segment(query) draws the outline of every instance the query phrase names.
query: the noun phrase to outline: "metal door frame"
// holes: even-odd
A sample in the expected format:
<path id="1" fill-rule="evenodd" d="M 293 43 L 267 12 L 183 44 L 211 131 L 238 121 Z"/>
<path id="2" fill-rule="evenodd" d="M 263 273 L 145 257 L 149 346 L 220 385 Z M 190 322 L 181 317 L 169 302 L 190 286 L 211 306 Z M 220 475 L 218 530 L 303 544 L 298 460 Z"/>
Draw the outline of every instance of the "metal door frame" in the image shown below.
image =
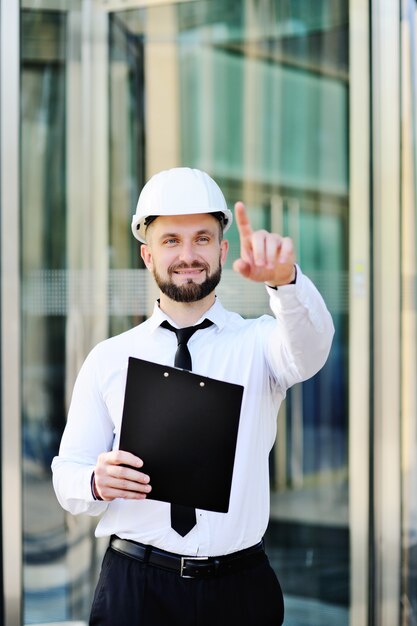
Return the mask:
<path id="1" fill-rule="evenodd" d="M 369 5 L 362 0 L 350 0 L 349 14 L 350 70 L 350 158 L 349 262 L 350 274 L 349 303 L 349 498 L 351 591 L 350 626 L 364 626 L 368 625 L 369 595 L 368 573 L 369 569 L 369 533 L 370 429 L 369 425 L 370 405 L 370 313 L 371 300 L 370 281 L 371 272 L 370 255 L 370 178 L 369 173 L 370 151 L 370 108 Z"/>
<path id="2" fill-rule="evenodd" d="M 371 5 L 371 48 L 372 62 L 371 87 L 372 193 L 372 299 L 372 376 L 371 421 L 372 427 L 371 450 L 371 480 L 372 490 L 370 500 L 372 523 L 370 571 L 371 593 L 373 604 L 369 625 L 388 626 L 400 623 L 401 537 L 401 152 L 401 87 L 400 83 L 401 51 L 400 31 L 401 3 L 396 0 L 372 0 Z"/>
<path id="3" fill-rule="evenodd" d="M 21 453 L 20 370 L 20 312 L 19 221 L 19 149 L 20 97 L 19 91 L 20 61 L 19 3 L 12 0 L 2 0 L 0 7 L 0 68 L 0 144 L 1 166 L 1 241 L 1 444 L 2 547 L 3 566 L 4 623 L 13 626 L 21 623 L 22 562 L 20 556 L 22 552 Z"/>

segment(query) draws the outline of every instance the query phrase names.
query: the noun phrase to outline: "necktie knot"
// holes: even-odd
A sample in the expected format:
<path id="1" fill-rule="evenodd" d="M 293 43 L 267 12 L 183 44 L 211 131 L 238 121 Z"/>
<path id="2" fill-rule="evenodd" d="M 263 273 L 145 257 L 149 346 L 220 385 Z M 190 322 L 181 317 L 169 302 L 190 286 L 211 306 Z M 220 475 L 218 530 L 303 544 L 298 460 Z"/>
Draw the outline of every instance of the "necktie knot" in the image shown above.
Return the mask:
<path id="1" fill-rule="evenodd" d="M 193 335 L 195 331 L 196 333 L 197 327 L 184 327 L 186 328 L 174 329 L 174 330 L 176 334 L 177 338 L 178 345 L 182 344 L 187 344 L 192 335 Z"/>
<path id="2" fill-rule="evenodd" d="M 178 347 L 175 356 L 174 365 L 183 369 L 192 370 L 192 365 L 191 356 L 187 344 L 192 335 L 198 330 L 209 327 L 214 323 L 207 319 L 197 325 L 183 328 L 175 328 L 167 321 L 162 322 L 161 326 L 175 333 L 176 334 Z"/>
<path id="3" fill-rule="evenodd" d="M 175 328 L 167 321 L 162 322 L 161 326 L 175 333 L 177 338 L 177 342 L 178 346 L 182 345 L 186 345 L 191 337 L 197 330 L 209 327 L 214 323 L 209 320 L 210 319 L 206 319 L 198 325 L 181 328 Z"/>

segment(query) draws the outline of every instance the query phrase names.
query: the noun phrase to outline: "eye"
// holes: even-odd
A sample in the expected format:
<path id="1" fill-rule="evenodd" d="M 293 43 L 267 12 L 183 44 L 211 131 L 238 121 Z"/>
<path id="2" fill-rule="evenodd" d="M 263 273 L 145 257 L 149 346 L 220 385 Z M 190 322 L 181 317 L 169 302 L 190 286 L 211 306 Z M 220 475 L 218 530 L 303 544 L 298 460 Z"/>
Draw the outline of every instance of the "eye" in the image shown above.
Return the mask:
<path id="1" fill-rule="evenodd" d="M 197 238 L 197 243 L 205 244 L 210 242 L 210 237 L 206 235 L 202 235 Z"/>
<path id="2" fill-rule="evenodd" d="M 169 237 L 171 238 L 168 238 L 163 241 L 163 245 L 168 246 L 173 246 L 177 244 L 179 240 L 173 237 Z"/>

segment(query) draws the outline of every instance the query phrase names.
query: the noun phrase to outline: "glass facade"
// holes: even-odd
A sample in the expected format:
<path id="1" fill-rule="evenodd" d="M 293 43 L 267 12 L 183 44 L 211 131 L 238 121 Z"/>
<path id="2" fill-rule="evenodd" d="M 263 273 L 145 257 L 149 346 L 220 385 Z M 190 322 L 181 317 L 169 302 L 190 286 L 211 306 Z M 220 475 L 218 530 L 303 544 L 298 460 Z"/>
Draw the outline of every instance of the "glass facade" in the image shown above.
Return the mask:
<path id="1" fill-rule="evenodd" d="M 377 109 L 378 91 L 375 66 L 368 82 L 369 102 L 357 87 L 371 61 L 357 50 L 369 51 L 389 2 L 373 0 L 372 20 L 367 2 L 356 0 L 301 2 L 297 0 L 199 0 L 154 2 L 66 0 L 21 0 L 19 31 L 19 239 L 8 243 L 3 233 L 2 247 L 15 246 L 19 253 L 19 385 L 17 401 L 21 452 L 14 469 L 21 481 L 22 531 L 21 612 L 6 624 L 86 624 L 105 542 L 94 540 L 95 519 L 68 516 L 58 505 L 52 488 L 50 462 L 57 452 L 75 377 L 88 351 L 98 341 L 141 322 L 151 312 L 156 293 L 129 227 L 140 188 L 155 171 L 180 165 L 203 168 L 221 185 L 231 209 L 239 198 L 247 203 L 254 227 L 276 230 L 294 238 L 299 264 L 321 291 L 333 316 L 337 333 L 327 365 L 312 379 L 291 389 L 277 417 L 278 437 L 270 456 L 271 516 L 265 542 L 286 598 L 286 626 L 396 626 L 380 619 L 385 601 L 380 595 L 388 566 L 378 544 L 386 542 L 378 469 L 383 466 L 388 433 L 379 422 L 379 389 L 389 387 L 378 368 L 378 293 L 379 247 L 385 226 L 379 226 L 377 188 L 368 189 L 384 168 L 375 156 L 356 169 L 362 157 L 378 147 Z M 402 224 L 398 234 L 399 266 L 398 335 L 392 330 L 399 354 L 400 391 L 393 418 L 399 432 L 393 444 L 398 454 L 398 535 L 387 539 L 398 554 L 398 598 L 393 598 L 399 626 L 410 626 L 417 621 L 415 480 L 417 404 L 413 384 L 416 371 L 415 263 L 416 95 L 415 3 L 406 1 L 397 17 L 401 36 L 401 146 L 398 162 L 401 202 L 395 210 Z M 230 254 L 218 292 L 223 304 L 249 318 L 269 312 L 265 290 L 236 276 L 231 266 L 240 251 L 235 225 L 228 234 Z M 357 383 L 362 366 L 367 371 L 366 390 Z M 3 400 L 2 422 L 12 418 Z M 365 329 L 366 344 L 357 343 Z M 365 203 L 358 207 L 359 188 Z M 368 439 L 358 439 L 362 427 Z"/>

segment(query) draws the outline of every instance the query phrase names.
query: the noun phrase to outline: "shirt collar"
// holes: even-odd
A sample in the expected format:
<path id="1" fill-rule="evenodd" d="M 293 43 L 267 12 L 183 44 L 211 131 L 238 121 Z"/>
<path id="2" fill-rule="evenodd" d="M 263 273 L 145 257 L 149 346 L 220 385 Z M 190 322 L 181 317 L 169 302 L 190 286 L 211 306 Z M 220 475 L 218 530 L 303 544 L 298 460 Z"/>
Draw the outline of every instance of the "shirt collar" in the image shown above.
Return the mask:
<path id="1" fill-rule="evenodd" d="M 197 324 L 207 318 L 217 327 L 218 331 L 222 330 L 226 322 L 226 312 L 217 296 L 214 303 L 203 315 L 196 323 Z M 175 326 L 177 325 L 160 309 L 158 301 L 156 301 L 154 307 L 153 313 L 148 321 L 151 333 L 153 333 L 156 329 L 160 327 L 161 323 L 166 320 Z"/>

